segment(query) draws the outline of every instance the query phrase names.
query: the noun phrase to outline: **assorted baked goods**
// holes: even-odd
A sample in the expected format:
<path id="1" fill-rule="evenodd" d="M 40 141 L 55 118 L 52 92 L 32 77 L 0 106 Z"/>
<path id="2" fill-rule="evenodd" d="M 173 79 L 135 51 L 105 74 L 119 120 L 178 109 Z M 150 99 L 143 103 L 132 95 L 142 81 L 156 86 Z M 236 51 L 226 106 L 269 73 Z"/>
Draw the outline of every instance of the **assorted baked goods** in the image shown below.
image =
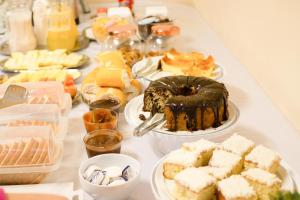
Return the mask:
<path id="1" fill-rule="evenodd" d="M 81 89 L 82 94 L 85 100 L 89 103 L 101 100 L 114 100 L 123 105 L 133 97 L 139 95 L 141 92 L 141 86 L 139 82 L 133 78 L 130 67 L 126 64 L 122 55 L 120 51 L 113 51 L 109 52 L 105 52 L 97 55 L 97 59 L 99 63 L 99 67 L 96 68 L 84 78 L 83 83 Z"/>
<path id="2" fill-rule="evenodd" d="M 228 92 L 224 84 L 214 81 L 214 80 L 202 77 L 186 76 L 170 76 L 168 77 L 164 77 L 150 83 L 150 84 L 146 90 L 145 89 L 143 110 L 152 113 L 164 113 L 166 120 L 166 128 L 171 131 L 186 130 L 192 131 L 197 130 L 204 130 L 208 128 L 221 126 L 223 122 L 228 119 Z"/>
<path id="3" fill-rule="evenodd" d="M 198 52 L 181 53 L 176 51 L 177 50 L 173 49 L 171 50 L 166 52 L 161 59 L 158 68 L 164 71 L 172 73 L 174 75 L 182 75 L 195 76 L 212 78 L 215 77 L 215 73 L 216 65 L 212 56 L 205 57 L 202 53 Z"/>
<path id="4" fill-rule="evenodd" d="M 263 158 L 271 154 L 278 155 L 271 150 L 266 151 L 256 150 L 256 148 L 267 148 L 260 145 L 255 147 L 254 142 L 240 135 L 235 134 L 219 144 L 210 142 L 203 139 L 194 142 L 182 144 L 181 149 L 173 151 L 164 159 L 162 164 L 163 170 L 163 176 L 166 182 L 172 182 L 174 187 L 168 189 L 175 199 L 185 200 L 202 199 L 208 200 L 216 198 L 220 200 L 237 200 L 241 199 L 250 200 L 260 199 L 265 200 L 269 200 L 281 190 L 282 181 L 277 173 L 280 161 L 279 155 L 273 161 L 279 164 L 274 167 L 272 172 L 260 168 L 256 165 L 249 166 L 247 162 L 247 157 L 259 157 Z"/>
<path id="5" fill-rule="evenodd" d="M 44 50 L 33 50 L 26 53 L 16 52 L 12 53 L 10 58 L 3 64 L 3 69 L 12 71 L 17 70 L 28 70 L 51 69 L 60 69 L 76 67 L 84 63 L 86 58 L 82 55 L 75 53 L 69 53 L 64 49 L 59 49 L 54 51 Z"/>

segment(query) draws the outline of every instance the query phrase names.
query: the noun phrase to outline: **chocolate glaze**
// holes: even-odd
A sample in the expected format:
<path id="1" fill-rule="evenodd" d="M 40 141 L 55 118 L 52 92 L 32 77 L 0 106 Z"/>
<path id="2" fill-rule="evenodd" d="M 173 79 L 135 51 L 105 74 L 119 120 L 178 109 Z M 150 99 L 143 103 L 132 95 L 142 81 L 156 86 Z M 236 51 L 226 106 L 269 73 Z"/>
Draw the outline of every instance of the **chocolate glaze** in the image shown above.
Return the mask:
<path id="1" fill-rule="evenodd" d="M 197 119 L 197 111 L 200 111 L 201 115 L 201 129 L 204 130 L 204 118 L 203 116 L 204 112 L 207 108 L 211 108 L 214 114 L 214 120 L 213 127 L 217 127 L 220 126 L 222 121 L 228 119 L 227 100 L 228 102 L 228 92 L 224 84 L 215 81 L 211 79 L 202 77 L 186 76 L 171 76 L 167 77 L 164 77 L 150 83 L 149 87 L 145 90 L 145 96 L 152 91 L 168 91 L 172 93 L 172 96 L 168 99 L 166 103 L 166 107 L 169 107 L 174 115 L 174 118 L 176 121 L 180 113 L 185 113 L 187 118 L 187 128 L 190 130 L 195 130 L 197 129 L 196 125 L 198 124 Z M 219 115 L 219 110 L 222 105 L 224 110 L 223 113 L 222 120 L 220 120 Z M 177 130 L 177 127 L 174 127 L 174 130 Z M 152 109 L 150 113 L 153 113 Z"/>

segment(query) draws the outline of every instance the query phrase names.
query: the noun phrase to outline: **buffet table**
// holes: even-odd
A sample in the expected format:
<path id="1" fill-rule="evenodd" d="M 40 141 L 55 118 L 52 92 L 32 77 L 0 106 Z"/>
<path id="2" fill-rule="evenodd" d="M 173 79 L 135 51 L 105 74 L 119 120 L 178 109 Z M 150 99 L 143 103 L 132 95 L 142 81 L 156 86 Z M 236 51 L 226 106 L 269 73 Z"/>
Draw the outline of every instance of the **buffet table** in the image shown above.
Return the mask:
<path id="1" fill-rule="evenodd" d="M 290 165 L 293 170 L 293 176 L 298 181 L 296 173 L 300 174 L 300 159 L 296 156 L 300 154 L 300 149 L 296 147 L 300 141 L 300 135 L 282 115 L 243 66 L 239 63 L 223 45 L 216 35 L 205 22 L 194 8 L 184 5 L 172 3 L 167 4 L 171 18 L 176 20 L 182 31 L 180 40 L 177 45 L 184 50 L 199 50 L 205 54 L 209 54 L 214 56 L 217 63 L 223 67 L 224 71 L 224 76 L 219 80 L 227 85 L 230 95 L 230 100 L 238 107 L 240 114 L 238 121 L 230 132 L 238 132 L 243 135 L 256 142 L 264 145 L 278 152 L 286 162 Z M 74 107 L 69 116 L 69 130 L 64 143 L 64 154 L 62 163 L 59 169 L 48 176 L 43 183 L 74 182 L 75 190 L 80 189 L 78 174 L 78 169 L 82 160 L 88 159 L 87 157 L 82 139 L 86 133 L 82 119 L 82 114 L 88 111 L 88 107 L 83 103 Z M 154 197 L 151 191 L 150 180 L 152 170 L 156 163 L 163 155 L 158 152 L 149 135 L 139 138 L 132 137 L 133 128 L 126 123 L 123 113 L 120 114 L 118 129 L 124 134 L 125 139 L 122 145 L 122 153 L 133 156 L 141 162 L 142 166 L 141 178 L 140 182 L 132 194 L 130 199 L 134 200 L 138 200 L 142 198 L 145 200 L 152 200 Z M 83 76 L 92 70 L 96 64 L 93 59 L 98 52 L 98 44 L 91 42 L 90 47 L 80 52 L 87 55 L 91 58 L 90 64 L 82 69 Z M 138 11 L 145 5 L 137 0 L 136 6 Z"/>

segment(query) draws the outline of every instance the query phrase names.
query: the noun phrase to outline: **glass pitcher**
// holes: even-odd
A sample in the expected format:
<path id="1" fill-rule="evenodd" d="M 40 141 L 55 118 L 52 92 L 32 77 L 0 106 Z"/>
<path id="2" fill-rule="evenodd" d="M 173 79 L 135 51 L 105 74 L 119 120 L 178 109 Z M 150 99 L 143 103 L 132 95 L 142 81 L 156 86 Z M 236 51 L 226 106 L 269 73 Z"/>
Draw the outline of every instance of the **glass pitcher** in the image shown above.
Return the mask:
<path id="1" fill-rule="evenodd" d="M 24 52 L 26 51 L 35 49 L 37 44 L 32 24 L 32 13 L 30 9 L 29 8 L 30 6 L 28 1 L 26 0 L 10 0 L 9 2 L 7 14 L 7 24 L 9 40 L 8 41 L 11 53 L 12 52 Z"/>
<path id="2" fill-rule="evenodd" d="M 72 3 L 68 0 L 49 0 L 49 7 L 47 15 L 48 17 L 48 24 L 47 43 L 48 49 L 52 50 L 59 49 L 64 49 L 71 50 L 75 47 L 78 34 L 77 26 L 76 25 L 73 14 Z"/>

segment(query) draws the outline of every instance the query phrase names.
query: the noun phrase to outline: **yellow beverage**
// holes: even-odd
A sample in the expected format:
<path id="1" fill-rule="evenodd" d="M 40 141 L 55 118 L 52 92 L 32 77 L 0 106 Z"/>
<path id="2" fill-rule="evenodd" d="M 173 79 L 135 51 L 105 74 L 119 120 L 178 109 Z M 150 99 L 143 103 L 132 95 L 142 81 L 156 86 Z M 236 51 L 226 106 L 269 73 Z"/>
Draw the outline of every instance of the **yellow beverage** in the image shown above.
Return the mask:
<path id="1" fill-rule="evenodd" d="M 52 50 L 59 49 L 63 49 L 72 50 L 75 46 L 78 35 L 77 27 L 74 20 L 73 15 L 72 9 L 68 6 L 59 4 L 61 5 L 55 5 L 53 9 L 48 13 L 48 25 L 47 43 L 48 49 Z"/>

